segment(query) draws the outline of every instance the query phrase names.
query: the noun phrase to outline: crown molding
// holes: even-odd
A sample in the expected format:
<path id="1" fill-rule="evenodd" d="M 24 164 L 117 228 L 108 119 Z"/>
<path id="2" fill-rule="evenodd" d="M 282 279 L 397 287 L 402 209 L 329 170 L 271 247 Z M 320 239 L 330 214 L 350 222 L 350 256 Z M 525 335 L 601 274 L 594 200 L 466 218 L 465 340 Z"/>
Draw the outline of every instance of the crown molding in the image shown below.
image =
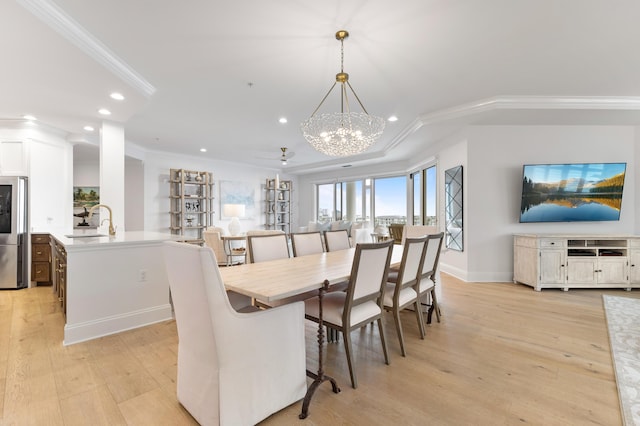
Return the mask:
<path id="1" fill-rule="evenodd" d="M 51 28 L 75 45 L 86 54 L 102 65 L 111 72 L 148 98 L 155 94 L 156 88 L 83 27 L 50 0 L 16 0 L 22 6 L 45 23 Z"/>
<path id="2" fill-rule="evenodd" d="M 400 144 L 408 137 L 424 126 L 438 124 L 494 110 L 522 110 L 527 109 L 550 110 L 640 110 L 640 97 L 611 97 L 597 96 L 591 97 L 577 96 L 498 96 L 480 100 L 433 112 L 420 115 L 415 119 L 388 143 L 382 150 L 386 153 Z"/>

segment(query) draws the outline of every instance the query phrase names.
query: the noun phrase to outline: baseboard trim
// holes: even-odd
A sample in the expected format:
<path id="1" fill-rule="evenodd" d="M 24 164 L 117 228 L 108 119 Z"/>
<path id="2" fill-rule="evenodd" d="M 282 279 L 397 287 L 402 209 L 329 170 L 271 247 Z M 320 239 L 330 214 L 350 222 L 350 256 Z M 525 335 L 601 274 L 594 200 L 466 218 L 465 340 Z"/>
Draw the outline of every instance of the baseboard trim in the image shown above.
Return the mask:
<path id="1" fill-rule="evenodd" d="M 171 304 L 166 304 L 118 315 L 107 317 L 72 325 L 65 325 L 63 345 L 69 345 L 82 342 L 136 328 L 163 321 L 169 320 L 173 318 Z"/>

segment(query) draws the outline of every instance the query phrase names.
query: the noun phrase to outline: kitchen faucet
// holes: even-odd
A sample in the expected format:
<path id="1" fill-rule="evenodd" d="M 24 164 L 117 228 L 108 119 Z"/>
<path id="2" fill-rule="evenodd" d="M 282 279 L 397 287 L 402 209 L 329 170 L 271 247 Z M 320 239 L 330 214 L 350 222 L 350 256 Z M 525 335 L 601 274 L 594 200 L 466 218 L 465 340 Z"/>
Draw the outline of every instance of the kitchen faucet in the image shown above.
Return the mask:
<path id="1" fill-rule="evenodd" d="M 110 207 L 104 204 L 99 204 L 95 205 L 89 209 L 88 220 L 92 217 L 94 211 L 100 207 L 102 207 L 106 208 L 109 212 L 109 235 L 111 236 L 115 236 L 116 232 L 114 226 L 113 228 L 112 215 L 112 211 Z"/>

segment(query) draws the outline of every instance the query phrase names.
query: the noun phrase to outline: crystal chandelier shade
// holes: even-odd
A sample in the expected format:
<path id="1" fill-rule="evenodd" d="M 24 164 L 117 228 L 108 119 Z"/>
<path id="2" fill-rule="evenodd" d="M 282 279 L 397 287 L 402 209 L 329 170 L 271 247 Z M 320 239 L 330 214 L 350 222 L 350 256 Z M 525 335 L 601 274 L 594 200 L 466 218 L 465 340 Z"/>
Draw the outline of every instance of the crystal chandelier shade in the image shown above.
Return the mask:
<path id="1" fill-rule="evenodd" d="M 302 131 L 305 138 L 316 150 L 326 155 L 342 157 L 362 153 L 372 146 L 384 130 L 385 122 L 383 118 L 369 115 L 348 80 L 349 76 L 344 71 L 344 40 L 349 35 L 347 31 L 341 30 L 336 33 L 336 39 L 341 42 L 341 72 L 336 75 L 336 80 L 311 116 L 301 124 Z M 327 113 L 318 113 L 318 111 L 332 91 L 340 83 L 341 100 L 341 112 Z M 351 111 L 347 87 L 360 106 L 363 112 L 357 112 Z"/>

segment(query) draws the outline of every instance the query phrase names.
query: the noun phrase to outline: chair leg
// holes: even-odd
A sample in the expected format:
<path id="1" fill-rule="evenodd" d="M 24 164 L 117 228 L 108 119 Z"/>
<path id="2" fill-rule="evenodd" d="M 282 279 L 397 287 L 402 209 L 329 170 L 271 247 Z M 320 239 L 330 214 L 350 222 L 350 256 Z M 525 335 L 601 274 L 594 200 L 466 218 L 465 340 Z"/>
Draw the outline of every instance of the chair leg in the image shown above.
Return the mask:
<path id="1" fill-rule="evenodd" d="M 351 332 L 343 330 L 343 338 L 345 346 L 345 351 L 347 359 L 351 380 L 352 386 L 355 390 L 357 387 L 357 380 L 354 368 L 354 364 L 352 358 L 352 351 L 351 336 Z"/>
<path id="2" fill-rule="evenodd" d="M 418 298 L 414 304 L 414 308 L 419 329 L 421 339 L 425 339 L 425 330 L 423 321 L 424 321 L 422 314 L 422 309 L 420 301 Z"/>
<path id="3" fill-rule="evenodd" d="M 439 323 L 441 322 L 440 318 L 441 314 L 439 303 L 438 303 L 436 294 L 435 287 L 431 289 L 431 306 L 429 310 L 428 319 L 427 323 L 431 323 L 431 316 L 433 312 L 434 311 L 435 311 L 437 322 Z"/>
<path id="4" fill-rule="evenodd" d="M 377 322 L 381 341 L 383 349 L 383 351 L 385 362 L 388 366 L 390 364 L 386 342 L 385 332 L 383 327 L 382 318 L 378 318 Z"/>
<path id="5" fill-rule="evenodd" d="M 400 310 L 395 307 L 394 306 L 393 313 L 394 319 L 398 336 L 400 343 L 401 351 L 401 355 L 406 358 L 406 353 L 404 343 L 403 332 L 400 319 Z"/>

